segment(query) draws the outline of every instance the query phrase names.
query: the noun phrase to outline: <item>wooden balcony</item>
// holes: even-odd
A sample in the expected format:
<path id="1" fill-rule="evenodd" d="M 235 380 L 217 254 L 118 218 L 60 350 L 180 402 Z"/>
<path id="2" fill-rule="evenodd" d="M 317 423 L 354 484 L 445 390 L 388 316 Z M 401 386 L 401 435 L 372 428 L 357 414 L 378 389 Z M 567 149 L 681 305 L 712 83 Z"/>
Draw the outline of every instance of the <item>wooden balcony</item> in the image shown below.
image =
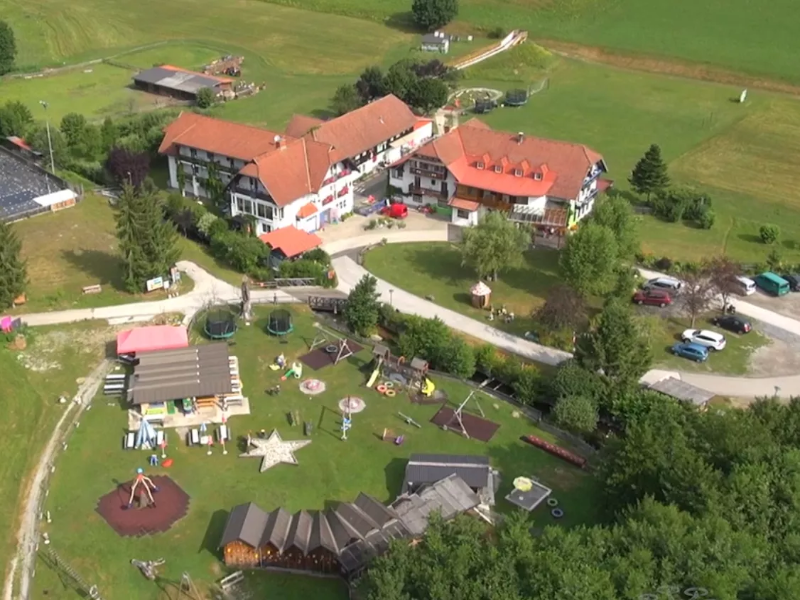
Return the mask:
<path id="1" fill-rule="evenodd" d="M 448 192 L 440 189 L 435 189 L 418 186 L 411 184 L 408 190 L 408 194 L 417 195 L 421 195 L 432 196 L 445 199 L 448 197 Z"/>
<path id="2" fill-rule="evenodd" d="M 428 178 L 432 178 L 441 180 L 445 180 L 447 177 L 447 171 L 443 172 L 431 171 L 415 167 L 411 167 L 409 170 L 411 174 L 417 175 Z"/>

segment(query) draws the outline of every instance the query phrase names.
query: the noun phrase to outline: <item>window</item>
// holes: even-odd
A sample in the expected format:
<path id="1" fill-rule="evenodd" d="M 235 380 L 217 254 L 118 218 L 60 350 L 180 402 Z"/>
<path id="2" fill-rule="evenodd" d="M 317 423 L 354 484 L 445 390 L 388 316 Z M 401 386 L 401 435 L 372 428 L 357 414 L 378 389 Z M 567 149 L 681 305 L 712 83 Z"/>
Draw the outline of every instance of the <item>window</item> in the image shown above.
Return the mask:
<path id="1" fill-rule="evenodd" d="M 538 181 L 542 180 L 542 174 L 538 172 L 534 174 L 534 179 Z"/>
<path id="2" fill-rule="evenodd" d="M 431 179 L 431 185 L 434 186 L 438 183 L 437 182 L 435 179 Z"/>
<path id="3" fill-rule="evenodd" d="M 469 219 L 469 212 L 465 210 L 459 209 L 457 211 L 457 217 L 463 219 Z"/>
<path id="4" fill-rule="evenodd" d="M 197 156 L 197 152 L 193 147 L 190 151 L 191 156 L 192 158 L 196 158 Z"/>
<path id="5" fill-rule="evenodd" d="M 488 198 L 492 197 L 492 192 L 491 192 L 488 190 L 482 190 L 482 197 L 484 198 Z"/>
<path id="6" fill-rule="evenodd" d="M 260 203 L 256 203 L 257 216 L 263 219 L 267 219 L 267 212 L 266 208 L 267 208 L 264 204 Z"/>
<path id="7" fill-rule="evenodd" d="M 240 213 L 244 211 L 244 206 L 243 199 L 238 197 L 237 196 L 236 203 L 237 211 Z"/>
<path id="8" fill-rule="evenodd" d="M 243 212 L 244 212 L 248 214 L 254 214 L 253 211 L 252 201 L 248 200 L 244 200 L 244 207 Z"/>
<path id="9" fill-rule="evenodd" d="M 209 161 L 212 162 L 215 160 L 215 157 L 214 153 L 210 152 L 208 152 L 207 155 Z"/>
<path id="10" fill-rule="evenodd" d="M 402 167 L 398 167 L 400 168 L 395 168 L 393 171 L 393 177 L 398 178 L 402 178 L 404 173 L 404 171 Z"/>
<path id="11" fill-rule="evenodd" d="M 503 194 L 502 196 L 502 200 L 507 203 L 510 202 L 510 198 L 509 195 Z"/>
<path id="12" fill-rule="evenodd" d="M 523 171 L 520 169 L 515 169 L 514 171 L 514 175 L 517 177 L 521 177 L 523 175 Z"/>
<path id="13" fill-rule="evenodd" d="M 495 165 L 494 169 L 495 173 L 502 173 L 503 171 L 503 167 L 500 165 Z"/>
<path id="14" fill-rule="evenodd" d="M 484 169 L 485 166 L 483 162 L 482 161 L 478 161 L 476 164 L 477 169 L 481 170 Z"/>

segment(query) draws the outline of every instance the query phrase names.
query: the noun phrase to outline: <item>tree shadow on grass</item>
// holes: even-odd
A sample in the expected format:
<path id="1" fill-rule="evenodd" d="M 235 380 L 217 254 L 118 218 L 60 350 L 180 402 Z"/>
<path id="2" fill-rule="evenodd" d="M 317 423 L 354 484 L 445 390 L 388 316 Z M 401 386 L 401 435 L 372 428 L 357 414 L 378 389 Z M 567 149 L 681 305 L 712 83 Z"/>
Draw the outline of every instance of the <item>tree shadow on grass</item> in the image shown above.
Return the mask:
<path id="1" fill-rule="evenodd" d="M 218 547 L 229 513 L 225 510 L 217 510 L 212 515 L 200 546 L 197 553 L 207 551 L 213 555 L 217 554 Z"/>
<path id="2" fill-rule="evenodd" d="M 118 257 L 111 253 L 94 250 L 85 250 L 78 252 L 74 250 L 61 250 L 61 257 L 79 271 L 86 274 L 90 281 L 102 285 L 110 285 L 115 291 L 126 292 L 121 275 L 122 271 Z"/>
<path id="3" fill-rule="evenodd" d="M 384 24 L 388 27 L 404 33 L 419 34 L 424 33 L 414 21 L 413 14 L 410 10 L 393 14 L 384 21 Z"/>
<path id="4" fill-rule="evenodd" d="M 325 121 L 335 118 L 337 115 L 332 110 L 328 109 L 316 109 L 311 112 L 311 116 L 316 118 Z"/>
<path id="5" fill-rule="evenodd" d="M 746 242 L 751 243 L 761 244 L 762 242 L 760 237 L 756 235 L 752 234 L 739 234 L 737 237 L 741 240 Z"/>
<path id="6" fill-rule="evenodd" d="M 385 484 L 388 497 L 394 498 L 400 494 L 405 475 L 405 468 L 407 463 L 407 459 L 394 458 L 384 467 L 385 479 Z"/>

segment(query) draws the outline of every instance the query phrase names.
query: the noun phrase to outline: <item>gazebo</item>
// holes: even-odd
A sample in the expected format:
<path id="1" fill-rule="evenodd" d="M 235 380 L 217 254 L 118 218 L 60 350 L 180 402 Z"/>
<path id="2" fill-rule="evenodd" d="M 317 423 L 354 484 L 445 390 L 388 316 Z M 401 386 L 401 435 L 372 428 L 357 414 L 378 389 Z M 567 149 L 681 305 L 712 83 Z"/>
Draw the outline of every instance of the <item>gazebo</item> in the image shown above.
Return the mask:
<path id="1" fill-rule="evenodd" d="M 480 281 L 470 288 L 470 289 L 473 306 L 480 309 L 486 308 L 490 304 L 491 296 L 491 289 L 483 282 Z"/>

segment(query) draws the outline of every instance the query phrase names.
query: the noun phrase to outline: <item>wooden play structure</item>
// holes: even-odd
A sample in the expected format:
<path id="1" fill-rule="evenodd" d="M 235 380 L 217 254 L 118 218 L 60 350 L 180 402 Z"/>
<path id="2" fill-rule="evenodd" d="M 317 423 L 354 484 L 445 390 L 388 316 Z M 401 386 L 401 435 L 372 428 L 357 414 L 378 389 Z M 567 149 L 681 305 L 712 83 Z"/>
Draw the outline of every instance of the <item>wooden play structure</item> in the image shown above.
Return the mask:
<path id="1" fill-rule="evenodd" d="M 326 331 L 317 323 L 314 324 L 318 332 L 311 344 L 309 348 L 309 353 L 312 353 L 315 349 L 319 349 L 332 356 L 336 355 L 332 363 L 335 365 L 341 361 L 353 355 L 353 350 L 352 350 L 348 339 Z"/>
<path id="2" fill-rule="evenodd" d="M 398 375 L 402 377 L 405 384 L 411 389 L 417 388 L 421 390 L 425 383 L 426 377 L 429 367 L 428 362 L 418 357 L 413 358 L 410 363 L 407 363 L 405 357 L 393 355 L 388 347 L 377 343 L 373 348 L 373 355 L 375 370 L 367 386 L 372 385 L 379 375 L 389 379 L 397 379 L 391 375 Z"/>
<path id="3" fill-rule="evenodd" d="M 457 407 L 449 421 L 441 427 L 446 431 L 449 429 L 455 429 L 467 438 L 469 439 L 470 437 L 469 433 L 462 420 L 463 410 L 471 399 L 480 413 L 481 417 L 485 418 L 485 415 L 475 395 L 475 391 L 471 391 L 465 400 Z"/>
<path id="4" fill-rule="evenodd" d="M 581 468 L 584 468 L 586 464 L 586 459 L 560 447 L 550 443 L 534 435 L 529 435 L 527 436 L 523 436 L 523 441 L 542 449 L 551 454 L 575 465 Z"/>

